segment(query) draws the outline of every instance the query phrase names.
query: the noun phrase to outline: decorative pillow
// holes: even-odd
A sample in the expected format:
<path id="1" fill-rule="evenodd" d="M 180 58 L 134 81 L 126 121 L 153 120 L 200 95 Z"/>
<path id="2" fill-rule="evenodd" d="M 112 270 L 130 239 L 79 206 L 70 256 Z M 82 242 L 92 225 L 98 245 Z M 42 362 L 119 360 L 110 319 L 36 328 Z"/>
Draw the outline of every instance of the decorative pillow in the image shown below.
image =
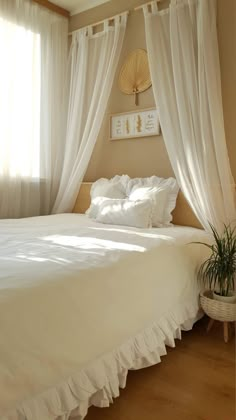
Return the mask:
<path id="1" fill-rule="evenodd" d="M 109 181 L 114 183 L 119 182 L 123 187 L 127 198 L 128 196 L 127 192 L 128 190 L 128 186 L 131 179 L 128 175 L 118 175 L 114 176 L 114 177 L 110 179 L 111 180 Z"/>
<path id="2" fill-rule="evenodd" d="M 97 216 L 101 206 L 102 202 L 108 199 L 107 197 L 97 197 L 93 199 L 92 200 L 90 206 L 86 212 L 84 213 L 91 218 L 96 219 Z"/>
<path id="3" fill-rule="evenodd" d="M 99 210 L 97 214 L 96 221 L 103 223 L 110 224 L 129 226 L 140 228 L 148 228 L 151 226 L 152 206 L 152 201 L 150 200 L 135 201 L 127 199 L 102 199 L 98 205 L 99 206 Z"/>
<path id="4" fill-rule="evenodd" d="M 133 189 L 133 192 L 130 194 L 129 199 L 134 201 L 139 200 L 143 200 L 147 199 L 151 200 L 152 204 L 152 226 L 157 227 L 161 227 L 164 225 L 166 226 L 169 222 L 168 205 L 169 191 L 167 188 L 149 187 L 138 187 Z"/>
<path id="5" fill-rule="evenodd" d="M 119 180 L 112 180 L 114 179 L 109 180 L 105 178 L 101 178 L 92 185 L 90 193 L 91 197 L 91 199 L 98 197 L 117 198 L 121 199 L 126 197 L 126 192 L 122 184 Z"/>
<path id="6" fill-rule="evenodd" d="M 155 176 L 150 176 L 152 177 L 141 178 L 137 178 L 129 179 L 127 186 L 126 193 L 128 197 L 134 188 L 141 187 L 161 187 L 168 188 L 168 187 L 172 190 L 178 193 L 179 188 L 176 179 L 172 177 L 167 178 L 163 178 Z"/>
<path id="7" fill-rule="evenodd" d="M 152 225 L 156 227 L 166 227 L 171 226 L 172 216 L 172 212 L 176 205 L 176 201 L 179 190 L 179 187 L 176 180 L 173 178 L 169 178 L 165 179 L 154 176 L 147 178 L 142 178 L 130 179 L 127 189 L 129 198 L 134 200 L 139 199 L 146 198 L 152 199 L 153 207 Z"/>
<path id="8" fill-rule="evenodd" d="M 125 190 L 121 182 L 117 181 L 110 180 L 103 178 L 101 178 L 92 185 L 90 193 L 91 199 L 91 203 L 89 208 L 86 212 L 87 215 L 91 218 L 96 218 L 97 214 L 97 212 L 99 209 L 99 204 L 102 200 L 103 198 L 107 198 L 124 199 L 126 196 Z"/>

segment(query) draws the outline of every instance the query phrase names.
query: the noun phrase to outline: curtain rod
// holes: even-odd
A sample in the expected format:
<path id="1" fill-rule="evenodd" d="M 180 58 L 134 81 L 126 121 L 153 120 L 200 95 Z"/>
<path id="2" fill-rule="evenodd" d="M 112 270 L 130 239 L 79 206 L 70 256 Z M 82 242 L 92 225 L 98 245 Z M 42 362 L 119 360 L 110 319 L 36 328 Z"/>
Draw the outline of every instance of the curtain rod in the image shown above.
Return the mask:
<path id="1" fill-rule="evenodd" d="M 102 20 L 89 25 L 83 26 L 85 27 L 78 28 L 78 29 L 73 31 L 69 33 L 68 32 L 68 36 L 70 36 L 74 33 L 75 33 L 84 28 L 89 27 L 95 27 L 99 25 L 105 23 L 103 22 L 107 20 L 109 21 L 113 20 L 118 16 L 122 16 L 126 14 L 129 14 L 129 10 L 128 10 L 124 12 L 123 12 L 108 18 Z"/>
<path id="2" fill-rule="evenodd" d="M 103 23 L 106 20 L 114 20 L 116 16 L 121 16 L 127 13 L 127 14 L 131 11 L 129 10 L 126 11 L 121 13 L 103 20 L 97 22 L 89 25 L 84 26 L 89 26 L 93 27 L 98 26 L 98 25 Z M 148 6 L 152 4 L 153 2 L 154 1 L 150 1 L 148 2 L 141 4 L 143 5 L 138 6 L 133 9 L 135 11 L 137 11 L 143 8 L 143 6 L 147 5 Z M 81 27 L 82 28 L 80 28 L 69 33 L 68 32 L 68 36 L 70 36 L 74 33 L 85 27 Z M 164 1 L 162 0 L 156 0 L 157 3 L 160 2 Z"/>
<path id="3" fill-rule="evenodd" d="M 51 2 L 47 0 L 31 0 L 39 5 L 46 8 L 53 12 L 63 16 L 69 19 L 70 15 L 70 12 L 67 10 L 59 6 L 58 6 Z"/>
<path id="4" fill-rule="evenodd" d="M 148 6 L 152 4 L 153 2 L 154 1 L 150 1 L 145 3 L 144 3 L 141 5 L 134 8 L 135 11 L 142 9 L 144 6 Z M 155 0 L 156 3 L 163 1 L 164 0 Z"/>

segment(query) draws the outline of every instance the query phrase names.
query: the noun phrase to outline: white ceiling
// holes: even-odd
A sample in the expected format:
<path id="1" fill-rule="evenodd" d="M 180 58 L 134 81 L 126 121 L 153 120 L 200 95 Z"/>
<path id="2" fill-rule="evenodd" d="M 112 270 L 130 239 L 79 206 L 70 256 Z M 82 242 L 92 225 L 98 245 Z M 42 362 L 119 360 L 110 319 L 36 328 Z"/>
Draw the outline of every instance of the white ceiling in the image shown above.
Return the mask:
<path id="1" fill-rule="evenodd" d="M 100 5 L 109 1 L 111 0 L 49 0 L 53 3 L 69 11 L 71 15 L 82 12 L 84 11 Z"/>

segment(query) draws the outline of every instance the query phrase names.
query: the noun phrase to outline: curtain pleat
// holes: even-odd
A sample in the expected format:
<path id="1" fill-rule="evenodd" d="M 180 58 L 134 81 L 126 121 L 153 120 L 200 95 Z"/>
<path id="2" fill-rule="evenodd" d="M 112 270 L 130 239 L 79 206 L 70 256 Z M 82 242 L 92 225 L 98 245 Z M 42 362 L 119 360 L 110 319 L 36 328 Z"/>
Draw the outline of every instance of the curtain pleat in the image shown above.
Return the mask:
<path id="1" fill-rule="evenodd" d="M 70 70 L 68 74 L 70 78 L 69 99 L 66 139 L 66 146 L 63 167 L 58 195 L 53 209 L 53 213 L 59 213 L 72 211 L 82 181 L 93 151 L 94 146 L 99 133 L 106 109 L 123 43 L 126 28 L 127 14 L 115 17 L 114 25 L 110 26 L 107 20 L 104 23 L 104 28 L 102 32 L 93 35 L 92 27 L 84 28 L 73 34 L 72 45 L 71 45 L 69 66 Z"/>
<path id="2" fill-rule="evenodd" d="M 151 10 L 146 6 L 144 10 L 146 37 L 155 102 L 159 110 L 161 126 L 166 147 L 175 175 L 182 190 L 196 215 L 205 229 L 209 230 L 209 222 L 217 228 L 222 229 L 224 223 L 228 223 L 236 220 L 235 195 L 235 186 L 230 167 L 225 137 L 221 92 L 220 71 L 216 23 L 216 0 L 176 0 L 171 2 L 170 7 L 163 11 L 157 11 L 156 2 L 152 4 Z"/>

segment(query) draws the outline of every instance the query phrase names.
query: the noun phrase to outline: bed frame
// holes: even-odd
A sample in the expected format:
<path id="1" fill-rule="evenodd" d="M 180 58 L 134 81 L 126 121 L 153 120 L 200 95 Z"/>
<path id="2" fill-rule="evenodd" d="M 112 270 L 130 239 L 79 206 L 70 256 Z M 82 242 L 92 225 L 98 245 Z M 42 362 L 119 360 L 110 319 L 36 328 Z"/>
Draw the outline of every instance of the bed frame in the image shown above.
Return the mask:
<path id="1" fill-rule="evenodd" d="M 178 195 L 176 207 L 173 213 L 173 223 L 177 225 L 194 227 L 202 229 L 202 227 L 186 200 L 181 190 Z M 92 183 L 87 182 L 83 182 L 80 189 L 74 208 L 73 213 L 84 213 L 89 208 L 91 200 L 90 197 L 90 191 Z"/>

